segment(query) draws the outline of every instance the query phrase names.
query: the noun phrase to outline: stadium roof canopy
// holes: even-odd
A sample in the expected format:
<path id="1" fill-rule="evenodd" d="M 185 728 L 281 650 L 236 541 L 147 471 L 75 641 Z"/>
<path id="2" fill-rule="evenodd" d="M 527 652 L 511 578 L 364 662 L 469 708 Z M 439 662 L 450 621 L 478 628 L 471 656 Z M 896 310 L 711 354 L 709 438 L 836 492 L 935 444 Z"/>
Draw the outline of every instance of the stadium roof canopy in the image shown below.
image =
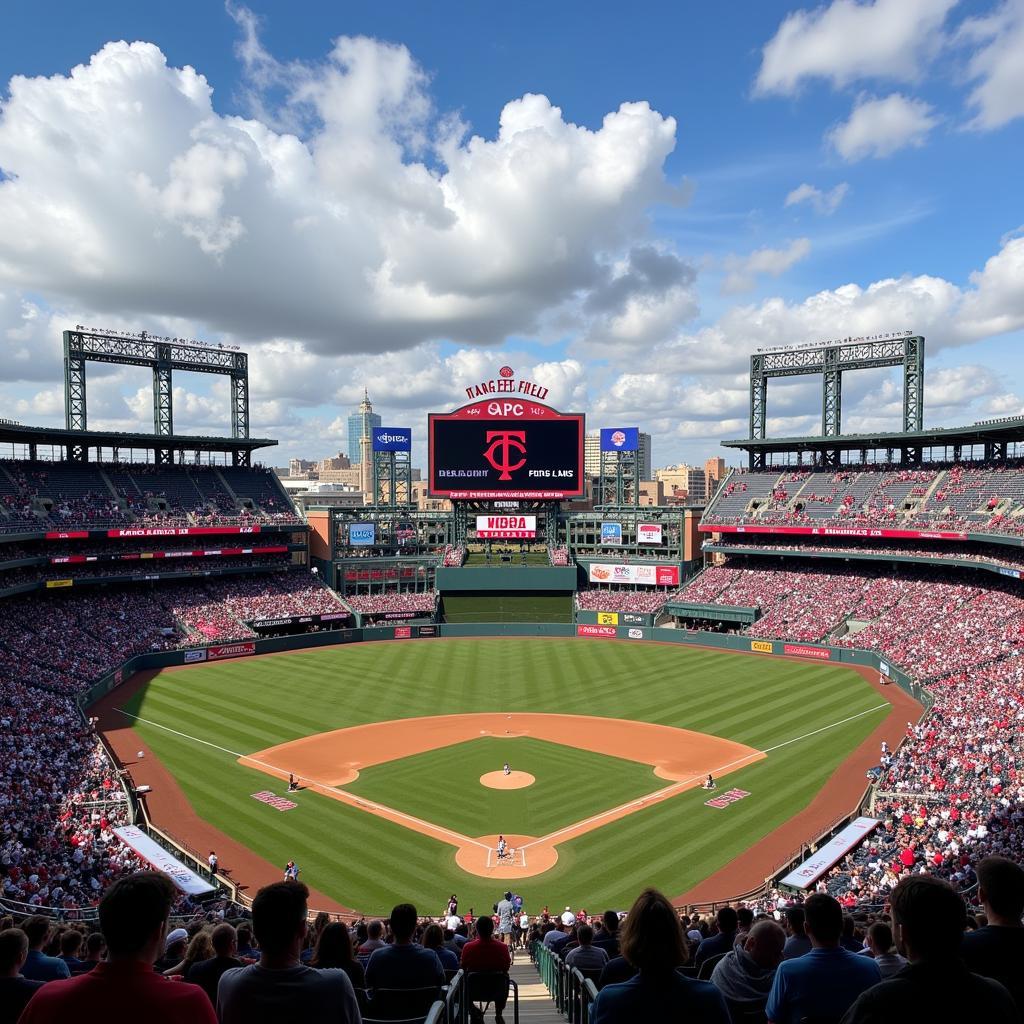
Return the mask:
<path id="1" fill-rule="evenodd" d="M 920 430 L 848 434 L 836 436 L 813 436 L 739 439 L 722 441 L 724 447 L 748 451 L 752 469 L 766 465 L 765 456 L 771 454 L 795 454 L 812 453 L 816 461 L 825 466 L 840 463 L 840 452 L 883 450 L 900 453 L 900 461 L 907 463 L 919 462 L 925 449 L 953 449 L 953 460 L 960 459 L 961 449 L 983 446 L 986 459 L 1006 458 L 1008 444 L 1024 441 L 1024 416 L 1002 418 L 976 423 L 969 426 Z"/>
<path id="2" fill-rule="evenodd" d="M 157 435 L 152 433 L 93 430 L 71 430 L 63 428 L 35 427 L 0 419 L 0 442 L 27 445 L 32 451 L 39 446 L 64 446 L 68 458 L 84 460 L 88 449 L 123 449 L 146 450 L 154 452 L 155 461 L 170 462 L 171 453 L 179 451 L 202 451 L 231 453 L 235 464 L 248 464 L 252 450 L 278 445 L 278 441 L 270 439 L 220 437 L 189 435 Z"/>

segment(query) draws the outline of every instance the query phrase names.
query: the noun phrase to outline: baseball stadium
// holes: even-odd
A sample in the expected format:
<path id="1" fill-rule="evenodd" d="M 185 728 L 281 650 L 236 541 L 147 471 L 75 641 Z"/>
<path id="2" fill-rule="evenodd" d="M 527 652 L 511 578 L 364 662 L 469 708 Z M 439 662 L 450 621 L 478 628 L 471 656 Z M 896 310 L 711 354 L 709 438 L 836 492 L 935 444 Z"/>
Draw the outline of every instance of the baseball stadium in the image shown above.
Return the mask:
<path id="1" fill-rule="evenodd" d="M 285 876 L 309 886 L 309 916 L 352 924 L 386 918 L 404 900 L 442 921 L 452 893 L 461 915 L 490 914 L 507 891 L 538 922 L 627 910 L 647 887 L 665 893 L 688 924 L 789 907 L 826 892 L 851 915 L 879 913 L 900 878 L 924 865 L 975 906 L 981 858 L 1019 855 L 1023 833 L 1014 804 L 1021 747 L 1024 533 L 1024 418 L 925 430 L 925 338 L 909 333 L 783 348 L 751 355 L 749 436 L 721 442 L 733 467 L 715 479 L 705 504 L 652 503 L 642 483 L 637 426 L 592 422 L 586 411 L 553 409 L 544 388 L 505 365 L 417 425 L 368 427 L 360 440 L 366 505 L 298 504 L 261 462 L 277 442 L 250 432 L 247 353 L 173 339 L 78 327 L 64 332 L 66 428 L 53 430 L 0 421 L 0 682 L 4 697 L 4 913 L 91 922 L 109 885 L 142 868 L 165 870 L 176 884 L 175 919 L 247 918 L 256 892 Z M 91 360 L 153 370 L 154 432 L 121 434 L 88 427 L 86 366 Z M 884 366 L 903 372 L 903 429 L 865 436 L 840 431 L 842 375 Z M 173 431 L 173 372 L 222 374 L 230 380 L 231 437 L 199 437 Z M 822 430 L 819 436 L 766 437 L 769 379 L 801 375 L 822 378 Z M 588 976 L 568 971 L 536 937 L 532 954 L 562 1013 L 586 1020 Z M 428 439 L 427 480 L 412 472 L 412 435 Z M 585 472 L 586 427 L 600 429 L 598 473 Z"/>

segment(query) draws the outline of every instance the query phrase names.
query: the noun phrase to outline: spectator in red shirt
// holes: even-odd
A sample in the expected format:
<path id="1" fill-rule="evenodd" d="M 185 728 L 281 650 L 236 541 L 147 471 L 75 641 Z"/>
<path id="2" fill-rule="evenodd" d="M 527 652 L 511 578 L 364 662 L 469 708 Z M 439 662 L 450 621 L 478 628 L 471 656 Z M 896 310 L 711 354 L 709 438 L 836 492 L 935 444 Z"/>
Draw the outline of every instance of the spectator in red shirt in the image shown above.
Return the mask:
<path id="1" fill-rule="evenodd" d="M 131 1020 L 143 1013 L 148 1024 L 217 1024 L 215 1012 L 201 987 L 171 981 L 154 972 L 153 965 L 164 946 L 170 910 L 177 892 L 167 875 L 159 872 L 142 872 L 121 878 L 110 887 L 99 904 L 99 918 L 109 957 L 86 975 L 47 984 L 33 996 L 20 1019 L 21 1024 L 62 1024 L 67 1021 Z"/>
<path id="2" fill-rule="evenodd" d="M 493 939 L 494 921 L 490 916 L 480 916 L 476 922 L 477 938 L 466 943 L 462 950 L 461 965 L 467 975 L 477 972 L 506 975 L 511 966 L 511 952 L 505 943 Z M 467 983 L 471 1009 L 471 1018 L 476 1022 L 483 1021 L 483 1014 L 474 1004 L 478 1002 L 494 1002 L 496 1024 L 503 1024 L 503 1013 L 508 997 L 508 977 L 493 979 L 469 979 Z"/>

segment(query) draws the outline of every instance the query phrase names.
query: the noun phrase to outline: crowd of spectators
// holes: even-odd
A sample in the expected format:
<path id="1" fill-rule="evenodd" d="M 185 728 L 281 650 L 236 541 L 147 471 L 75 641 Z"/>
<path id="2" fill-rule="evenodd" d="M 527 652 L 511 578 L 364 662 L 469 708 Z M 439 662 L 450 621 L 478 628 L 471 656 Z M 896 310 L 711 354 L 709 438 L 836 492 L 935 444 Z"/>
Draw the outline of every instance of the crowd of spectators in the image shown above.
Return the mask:
<path id="1" fill-rule="evenodd" d="M 388 614 L 403 613 L 413 616 L 434 615 L 438 593 L 434 590 L 424 591 L 401 591 L 395 590 L 371 594 L 345 594 L 344 602 L 355 612 L 370 616 Z"/>
<path id="2" fill-rule="evenodd" d="M 601 587 L 578 591 L 576 597 L 577 608 L 581 610 L 620 611 L 643 613 L 658 613 L 666 602 L 666 592 L 664 588 L 650 588 L 644 591 Z"/>
<path id="3" fill-rule="evenodd" d="M 464 544 L 454 545 L 449 544 L 444 547 L 442 554 L 441 563 L 442 567 L 458 567 L 462 565 L 466 558 L 466 548 Z"/>
<path id="4" fill-rule="evenodd" d="M 551 545 L 548 550 L 550 565 L 558 567 L 564 567 L 569 565 L 569 553 L 566 545 Z"/>
<path id="5" fill-rule="evenodd" d="M 256 636 L 241 620 L 280 615 L 323 614 L 344 608 L 316 578 L 300 572 L 254 578 L 221 578 L 202 583 L 166 584 L 155 590 L 138 587 L 27 597 L 5 604 L 0 627 L 0 867 L 4 898 L 9 902 L 56 908 L 91 906 L 111 880 L 139 865 L 133 854 L 112 835 L 112 826 L 126 823 L 126 808 L 116 772 L 92 729 L 79 713 L 75 700 L 89 685 L 134 655 L 194 643 L 198 634 L 180 632 L 191 623 L 213 622 L 216 640 Z"/>

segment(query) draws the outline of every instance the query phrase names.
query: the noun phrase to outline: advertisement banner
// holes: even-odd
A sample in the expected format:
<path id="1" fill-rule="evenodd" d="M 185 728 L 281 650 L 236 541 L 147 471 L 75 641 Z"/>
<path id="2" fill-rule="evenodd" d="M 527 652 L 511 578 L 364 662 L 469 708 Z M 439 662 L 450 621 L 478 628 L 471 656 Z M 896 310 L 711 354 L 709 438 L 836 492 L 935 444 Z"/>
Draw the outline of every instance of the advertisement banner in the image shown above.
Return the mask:
<path id="1" fill-rule="evenodd" d="M 477 515 L 476 520 L 476 534 L 479 539 L 536 539 L 537 519 L 536 515 Z"/>
<path id="2" fill-rule="evenodd" d="M 261 525 L 245 526 L 176 527 L 119 528 L 107 530 L 105 535 L 109 538 L 167 536 L 193 536 L 227 534 L 253 534 L 261 532 Z M 62 536 L 88 536 L 87 532 L 80 534 L 66 534 Z"/>
<path id="3" fill-rule="evenodd" d="M 622 545 L 622 524 L 617 522 L 603 522 L 601 528 L 601 545 Z"/>
<path id="4" fill-rule="evenodd" d="M 349 546 L 372 546 L 375 542 L 375 523 L 371 522 L 354 522 L 349 525 Z"/>
<path id="5" fill-rule="evenodd" d="M 410 626 L 399 626 L 394 628 L 394 639 L 409 639 L 412 635 L 412 631 Z"/>
<path id="6" fill-rule="evenodd" d="M 620 451 L 637 451 L 639 447 L 639 427 L 617 427 L 601 429 L 600 434 L 601 452 Z"/>
<path id="7" fill-rule="evenodd" d="M 796 868 L 780 880 L 780 884 L 804 890 L 809 888 L 835 864 L 854 848 L 879 825 L 879 820 L 867 817 L 858 817 L 834 836 Z"/>
<path id="8" fill-rule="evenodd" d="M 636 613 L 620 613 L 620 620 L 622 624 L 631 625 L 650 625 L 650 616 Z"/>
<path id="9" fill-rule="evenodd" d="M 80 531 L 58 531 L 48 532 L 44 535 L 46 540 L 84 539 L 89 537 L 89 531 L 78 530 Z"/>
<path id="10" fill-rule="evenodd" d="M 207 653 L 205 649 L 197 649 L 195 650 L 188 650 L 184 652 L 184 662 L 185 664 L 204 662 L 206 659 Z"/>
<path id="11" fill-rule="evenodd" d="M 411 428 L 385 427 L 372 427 L 371 445 L 374 452 L 411 452 Z"/>
<path id="12" fill-rule="evenodd" d="M 772 641 L 752 640 L 750 643 L 751 650 L 755 652 L 771 654 L 774 653 L 774 647 Z"/>
<path id="13" fill-rule="evenodd" d="M 55 588 L 73 587 L 73 579 L 58 579 L 54 580 L 46 580 L 45 585 L 46 589 Z"/>
<path id="14" fill-rule="evenodd" d="M 118 838 L 155 869 L 166 873 L 179 890 L 190 895 L 199 895 L 214 891 L 216 887 L 208 882 L 179 860 L 161 847 L 142 830 L 135 826 L 118 826 L 112 830 Z"/>
<path id="15" fill-rule="evenodd" d="M 717 525 L 701 523 L 698 528 L 701 532 L 794 535 L 808 536 L 898 539 L 921 539 L 960 541 L 968 539 L 966 533 L 946 531 L 877 529 L 862 527 L 805 527 L 742 525 Z"/>
<path id="16" fill-rule="evenodd" d="M 207 650 L 207 660 L 211 661 L 251 655 L 255 653 L 256 648 L 254 640 L 230 644 L 210 646 Z"/>
<path id="17" fill-rule="evenodd" d="M 648 586 L 679 586 L 679 566 L 664 566 L 592 563 L 589 569 L 589 581 L 597 583 L 629 583 Z"/>
<path id="18" fill-rule="evenodd" d="M 437 635 L 437 628 L 433 625 L 417 626 L 417 632 L 420 637 L 431 637 Z"/>
<path id="19" fill-rule="evenodd" d="M 614 638 L 618 635 L 615 627 L 611 626 L 577 624 L 576 631 L 578 637 L 591 637 Z"/>
<path id="20" fill-rule="evenodd" d="M 628 629 L 628 639 L 644 639 L 644 631 L 641 629 L 636 627 Z"/>
<path id="21" fill-rule="evenodd" d="M 49 564 L 76 564 L 115 561 L 135 561 L 149 559 L 166 559 L 231 556 L 260 554 L 285 553 L 289 550 L 287 545 L 268 545 L 264 546 L 207 548 L 172 551 L 134 552 L 101 555 L 78 555 L 49 557 Z"/>
<path id="22" fill-rule="evenodd" d="M 637 541 L 641 544 L 645 544 L 660 545 L 663 540 L 662 526 L 660 524 L 640 523 L 637 527 Z"/>
<path id="23" fill-rule="evenodd" d="M 783 654 L 788 655 L 810 658 L 820 660 L 830 660 L 832 652 L 828 649 L 808 646 L 799 644 L 792 644 L 786 643 L 783 647 Z"/>
<path id="24" fill-rule="evenodd" d="M 597 612 L 597 622 L 601 625 L 618 625 L 619 621 L 619 616 L 617 612 Z"/>

